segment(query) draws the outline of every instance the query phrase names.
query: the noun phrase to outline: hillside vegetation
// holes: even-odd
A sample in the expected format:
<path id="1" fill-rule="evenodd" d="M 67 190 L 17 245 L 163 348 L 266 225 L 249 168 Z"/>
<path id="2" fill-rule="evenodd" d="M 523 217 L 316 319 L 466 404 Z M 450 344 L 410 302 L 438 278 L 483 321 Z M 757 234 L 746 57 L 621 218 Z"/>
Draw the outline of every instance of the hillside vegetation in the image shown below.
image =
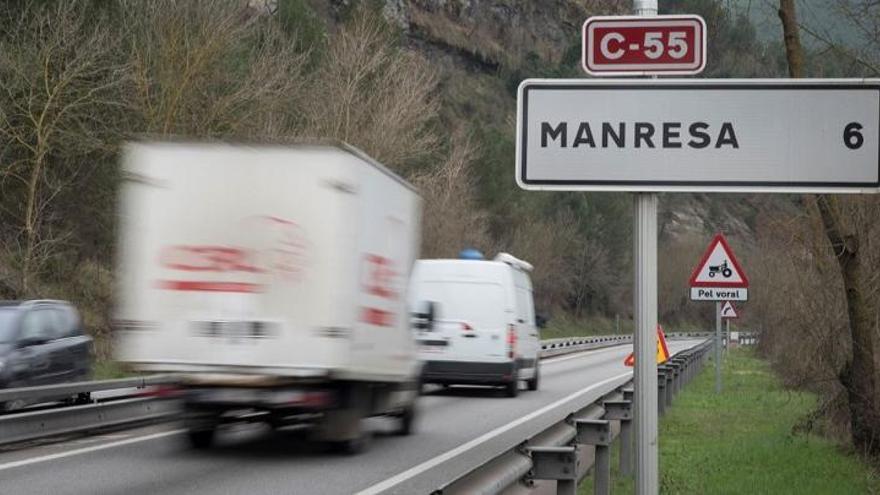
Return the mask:
<path id="1" fill-rule="evenodd" d="M 533 263 L 538 309 L 560 322 L 559 333 L 582 324 L 595 328 L 630 328 L 632 291 L 631 197 L 625 194 L 527 193 L 517 189 L 514 180 L 515 87 L 526 77 L 583 77 L 578 67 L 580 23 L 590 15 L 624 13 L 630 1 L 560 0 L 529 2 L 506 0 L 216 0 L 212 1 L 134 0 L 8 0 L 0 13 L 0 298 L 48 297 L 69 299 L 83 309 L 88 329 L 97 337 L 99 356 L 108 358 L 114 287 L 119 148 L 131 138 L 278 141 L 307 137 L 335 138 L 354 144 L 415 184 L 425 199 L 422 256 L 453 256 L 466 246 L 491 254 L 503 249 Z M 725 231 L 752 280 L 751 296 L 740 325 L 763 331 L 762 348 L 790 383 L 820 392 L 820 417 L 829 414 L 847 426 L 853 390 L 853 352 L 873 363 L 880 318 L 880 279 L 872 268 L 880 264 L 878 202 L 872 197 L 833 198 L 808 196 L 675 194 L 661 196 L 659 259 L 660 320 L 668 330 L 712 325 L 712 305 L 687 301 L 686 279 L 712 232 Z M 765 22 L 760 38 L 744 9 L 730 11 L 723 0 L 663 0 L 662 11 L 701 14 L 710 32 L 707 77 L 786 77 L 789 69 L 780 26 L 776 36 L 767 36 Z M 878 74 L 880 7 L 865 0 L 835 0 L 836 24 L 859 30 L 862 43 L 852 47 L 829 40 L 808 45 L 802 71 L 807 76 L 848 77 Z M 875 366 L 859 384 L 875 404 L 866 419 L 880 431 L 880 404 Z M 873 331 L 853 345 L 853 320 Z M 841 276 L 851 258 L 863 267 L 855 278 Z M 871 433 L 863 446 L 874 452 L 880 443 Z M 855 294 L 864 302 L 858 313 L 848 303 Z M 851 432 L 845 427 L 828 430 L 844 438 Z"/>

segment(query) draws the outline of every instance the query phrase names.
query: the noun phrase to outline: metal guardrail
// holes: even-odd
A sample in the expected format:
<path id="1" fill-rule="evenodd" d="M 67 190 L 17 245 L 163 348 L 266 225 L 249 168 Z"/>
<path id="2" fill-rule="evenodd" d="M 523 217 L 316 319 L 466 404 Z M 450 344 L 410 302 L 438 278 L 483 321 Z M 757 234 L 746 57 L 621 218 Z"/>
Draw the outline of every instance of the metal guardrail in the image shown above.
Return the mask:
<path id="1" fill-rule="evenodd" d="M 170 401 L 155 400 L 151 398 L 133 398 L 101 403 L 0 416 L 0 445 L 18 443 L 33 440 L 104 429 L 153 422 L 171 417 L 177 413 L 177 404 Z"/>
<path id="2" fill-rule="evenodd" d="M 151 375 L 143 377 L 77 382 L 40 386 L 8 389 L 0 389 L 0 402 L 6 402 L 32 400 L 75 396 L 83 393 L 130 388 L 138 389 L 167 382 L 171 379 L 171 375 Z"/>
<path id="3" fill-rule="evenodd" d="M 101 403 L 78 406 L 70 406 L 44 410 L 15 412 L 0 416 L 0 445 L 71 433 L 96 430 L 165 419 L 172 414 L 173 404 L 147 397 L 131 398 L 130 394 L 113 400 Z M 123 389 L 140 389 L 173 381 L 173 375 L 152 375 L 143 377 L 93 381 L 0 390 L 0 402 L 45 400 L 76 396 L 80 394 Z M 631 335 L 613 335 L 542 340 L 541 358 L 631 343 Z M 669 338 L 692 338 L 702 334 L 671 334 Z"/>
<path id="4" fill-rule="evenodd" d="M 617 335 L 595 336 L 561 338 L 542 340 L 540 356 L 544 358 L 574 352 L 632 343 L 632 335 L 628 334 L 621 334 Z M 710 338 L 715 334 L 707 332 L 672 332 L 665 335 L 668 340 L 705 339 Z"/>
<path id="5" fill-rule="evenodd" d="M 488 438 L 428 469 L 417 476 L 387 487 L 375 493 L 396 494 L 430 492 L 434 495 L 467 494 L 499 494 L 536 493 L 534 488 L 549 488 L 554 482 L 557 494 L 576 494 L 577 483 L 592 470 L 595 494 L 608 494 L 610 490 L 610 446 L 618 437 L 621 442 L 619 462 L 622 475 L 631 476 L 633 472 L 633 391 L 630 377 L 609 381 L 591 393 L 579 392 L 553 410 L 542 414 L 543 421 L 529 421 L 523 425 L 532 431 L 495 438 Z M 682 388 L 695 377 L 707 359 L 713 343 L 708 340 L 695 347 L 678 353 L 658 367 L 658 411 L 662 416 Z"/>
<path id="6" fill-rule="evenodd" d="M 170 382 L 174 379 L 173 375 L 164 374 L 139 377 L 105 380 L 99 380 L 7 389 L 0 389 L 0 403 L 13 401 L 71 397 L 79 394 L 129 388 L 138 389 Z M 610 335 L 602 336 L 574 337 L 542 340 L 540 356 L 546 357 L 598 348 L 632 343 L 632 335 Z M 669 340 L 684 338 L 690 339 L 709 337 L 708 333 L 674 333 L 667 336 Z"/>

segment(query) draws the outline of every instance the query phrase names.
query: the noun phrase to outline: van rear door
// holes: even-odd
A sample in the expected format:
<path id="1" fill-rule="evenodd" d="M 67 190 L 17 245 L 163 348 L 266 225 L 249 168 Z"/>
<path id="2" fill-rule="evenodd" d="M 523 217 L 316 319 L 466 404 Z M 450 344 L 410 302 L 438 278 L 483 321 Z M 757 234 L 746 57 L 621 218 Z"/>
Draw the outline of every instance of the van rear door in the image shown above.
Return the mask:
<path id="1" fill-rule="evenodd" d="M 501 284 L 484 281 L 428 281 L 421 282 L 418 288 L 418 299 L 428 301 L 434 301 L 436 305 L 435 323 L 433 329 L 419 331 L 417 335 L 422 359 L 471 362 L 499 362 L 508 360 L 507 351 L 507 303 L 504 289 Z"/>

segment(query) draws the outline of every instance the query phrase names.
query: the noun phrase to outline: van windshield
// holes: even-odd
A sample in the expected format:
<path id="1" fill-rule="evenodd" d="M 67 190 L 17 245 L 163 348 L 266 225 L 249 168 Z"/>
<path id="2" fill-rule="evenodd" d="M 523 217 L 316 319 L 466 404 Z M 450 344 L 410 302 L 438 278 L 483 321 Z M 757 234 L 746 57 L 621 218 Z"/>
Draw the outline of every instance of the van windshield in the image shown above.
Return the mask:
<path id="1" fill-rule="evenodd" d="M 437 320 L 449 320 L 464 321 L 471 325 L 477 330 L 503 328 L 506 323 L 505 318 L 505 309 L 504 292 L 501 284 L 478 282 L 425 281 L 419 288 L 418 300 L 433 301 L 439 304 Z"/>

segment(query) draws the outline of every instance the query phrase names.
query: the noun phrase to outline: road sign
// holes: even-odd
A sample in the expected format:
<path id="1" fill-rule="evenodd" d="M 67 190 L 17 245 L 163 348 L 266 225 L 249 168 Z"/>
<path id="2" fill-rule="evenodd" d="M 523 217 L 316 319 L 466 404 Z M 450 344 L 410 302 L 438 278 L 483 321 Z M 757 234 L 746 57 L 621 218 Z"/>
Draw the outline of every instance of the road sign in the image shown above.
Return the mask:
<path id="1" fill-rule="evenodd" d="M 619 80 L 586 79 L 582 80 L 526 80 L 519 86 L 516 180 L 523 189 L 647 191 L 744 192 L 880 192 L 880 80 L 713 80 L 709 79 Z"/>
<path id="2" fill-rule="evenodd" d="M 712 240 L 703 255 L 701 260 L 692 273 L 689 282 L 692 300 L 713 301 L 742 301 L 747 300 L 747 291 L 749 284 L 747 277 L 723 235 L 719 233 Z"/>
<path id="3" fill-rule="evenodd" d="M 667 361 L 670 356 L 665 336 L 661 326 L 658 323 L 657 330 L 657 348 L 656 363 L 661 364 Z M 633 367 L 635 363 L 635 358 L 634 353 L 630 353 L 624 360 L 624 366 Z"/>
<path id="4" fill-rule="evenodd" d="M 582 28 L 582 66 L 587 73 L 599 76 L 630 75 L 675 75 L 698 74 L 704 69 L 706 61 L 706 25 L 701 17 L 693 15 L 670 15 L 649 17 L 631 16 L 598 16 L 587 19 Z"/>
<path id="5" fill-rule="evenodd" d="M 722 304 L 721 311 L 721 317 L 724 319 L 735 319 L 739 317 L 738 313 L 735 307 L 731 301 L 726 301 Z"/>

